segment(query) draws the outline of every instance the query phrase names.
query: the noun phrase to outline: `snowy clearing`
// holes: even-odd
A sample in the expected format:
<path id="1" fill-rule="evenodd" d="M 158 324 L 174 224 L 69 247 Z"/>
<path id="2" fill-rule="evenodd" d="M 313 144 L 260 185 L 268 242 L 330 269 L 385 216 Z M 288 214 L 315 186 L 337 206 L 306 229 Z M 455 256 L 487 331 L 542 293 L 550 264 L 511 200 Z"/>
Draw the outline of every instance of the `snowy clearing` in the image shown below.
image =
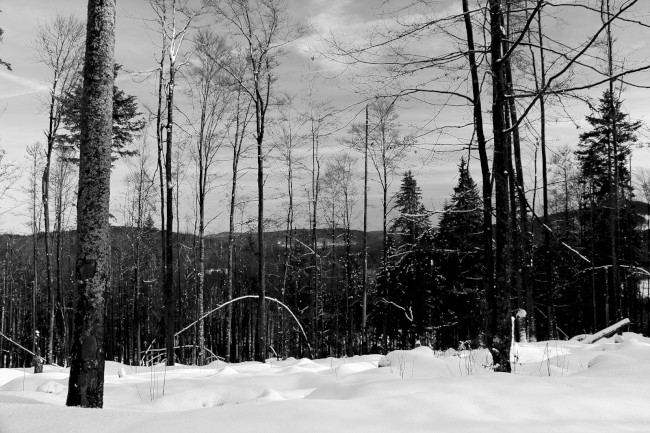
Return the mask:
<path id="1" fill-rule="evenodd" d="M 68 373 L 66 369 L 47 367 L 44 374 L 36 375 L 18 369 L 0 369 L 0 433 L 36 432 L 141 432 L 174 433 L 186 431 L 258 432 L 263 431 L 311 432 L 595 432 L 649 432 L 650 425 L 650 339 L 634 333 L 625 334 L 589 345 L 573 341 L 554 341 L 525 344 L 516 346 L 514 374 L 494 373 L 489 370 L 490 358 L 486 351 L 438 352 L 422 347 L 408 351 L 391 352 L 387 357 L 372 355 L 347 358 L 272 360 L 265 364 L 255 363 L 225 364 L 217 361 L 205 367 L 181 366 L 132 367 L 112 362 L 106 364 L 104 410 L 65 407 Z"/>

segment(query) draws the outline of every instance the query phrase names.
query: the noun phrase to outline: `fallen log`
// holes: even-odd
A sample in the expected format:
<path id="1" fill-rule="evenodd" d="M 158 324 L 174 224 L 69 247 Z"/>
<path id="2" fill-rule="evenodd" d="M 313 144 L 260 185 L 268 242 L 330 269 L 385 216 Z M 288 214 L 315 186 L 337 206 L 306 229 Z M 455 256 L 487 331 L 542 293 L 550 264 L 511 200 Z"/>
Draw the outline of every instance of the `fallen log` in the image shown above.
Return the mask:
<path id="1" fill-rule="evenodd" d="M 589 336 L 582 340 L 583 343 L 588 344 L 594 343 L 603 338 L 607 338 L 611 336 L 618 331 L 618 329 L 630 323 L 630 319 L 626 318 L 594 334 Z"/>

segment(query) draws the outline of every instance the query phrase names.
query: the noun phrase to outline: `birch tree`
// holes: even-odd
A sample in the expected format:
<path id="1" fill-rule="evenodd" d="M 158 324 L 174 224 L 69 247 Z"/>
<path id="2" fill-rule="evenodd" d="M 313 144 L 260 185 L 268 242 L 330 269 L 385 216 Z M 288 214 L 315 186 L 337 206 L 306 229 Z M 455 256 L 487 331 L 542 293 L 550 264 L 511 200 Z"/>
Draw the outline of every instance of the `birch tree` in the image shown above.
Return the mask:
<path id="1" fill-rule="evenodd" d="M 189 68 L 187 76 L 190 87 L 188 91 L 193 107 L 193 118 L 198 117 L 192 138 L 194 142 L 192 150 L 197 172 L 198 236 L 197 314 L 199 318 L 198 340 L 200 365 L 205 364 L 205 338 L 203 314 L 204 308 L 205 246 L 206 214 L 206 198 L 209 192 L 213 190 L 215 181 L 218 176 L 213 171 L 217 158 L 217 153 L 225 140 L 225 127 L 228 105 L 231 101 L 224 75 L 219 65 L 224 57 L 229 56 L 228 47 L 224 39 L 207 30 L 199 32 L 194 44 L 195 64 Z M 213 60 L 220 59 L 220 63 Z"/>

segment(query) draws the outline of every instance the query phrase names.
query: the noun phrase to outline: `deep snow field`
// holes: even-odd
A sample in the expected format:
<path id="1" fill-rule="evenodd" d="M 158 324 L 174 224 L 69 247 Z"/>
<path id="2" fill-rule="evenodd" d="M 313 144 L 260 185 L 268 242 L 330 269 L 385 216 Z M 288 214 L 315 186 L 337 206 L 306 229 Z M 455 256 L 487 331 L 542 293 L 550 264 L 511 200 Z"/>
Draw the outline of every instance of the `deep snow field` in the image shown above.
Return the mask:
<path id="1" fill-rule="evenodd" d="M 650 432 L 650 339 L 634 333 L 625 334 L 589 345 L 574 341 L 552 341 L 518 345 L 514 354 L 514 374 L 494 373 L 489 370 L 490 356 L 484 350 L 435 352 L 426 347 L 390 353 L 384 360 L 379 354 L 347 358 L 269 360 L 266 364 L 250 362 L 237 364 L 215 362 L 205 367 L 181 366 L 131 367 L 112 362 L 106 364 L 104 409 L 65 408 L 68 369 L 46 367 L 44 374 L 34 375 L 20 369 L 0 369 L 0 433 L 39 432 L 56 433 L 93 432 L 97 433 L 144 432 L 168 433 L 213 432 L 286 432 L 290 433 L 387 432 L 393 433 L 436 432 Z"/>

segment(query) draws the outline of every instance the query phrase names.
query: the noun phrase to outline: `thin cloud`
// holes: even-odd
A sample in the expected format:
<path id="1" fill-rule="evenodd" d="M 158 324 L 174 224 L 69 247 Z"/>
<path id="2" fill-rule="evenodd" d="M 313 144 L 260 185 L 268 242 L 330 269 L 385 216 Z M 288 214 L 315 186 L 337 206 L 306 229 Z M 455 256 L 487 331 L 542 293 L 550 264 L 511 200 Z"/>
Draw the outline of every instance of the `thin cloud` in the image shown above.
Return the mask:
<path id="1" fill-rule="evenodd" d="M 14 87 L 13 85 L 7 86 L 8 88 L 0 90 L 0 99 L 5 99 L 20 96 L 39 93 L 43 93 L 48 91 L 47 87 L 37 82 L 14 74 L 6 71 L 0 71 L 0 79 L 5 81 L 5 84 L 8 81 L 21 87 L 19 88 L 9 88 L 10 87 Z"/>

